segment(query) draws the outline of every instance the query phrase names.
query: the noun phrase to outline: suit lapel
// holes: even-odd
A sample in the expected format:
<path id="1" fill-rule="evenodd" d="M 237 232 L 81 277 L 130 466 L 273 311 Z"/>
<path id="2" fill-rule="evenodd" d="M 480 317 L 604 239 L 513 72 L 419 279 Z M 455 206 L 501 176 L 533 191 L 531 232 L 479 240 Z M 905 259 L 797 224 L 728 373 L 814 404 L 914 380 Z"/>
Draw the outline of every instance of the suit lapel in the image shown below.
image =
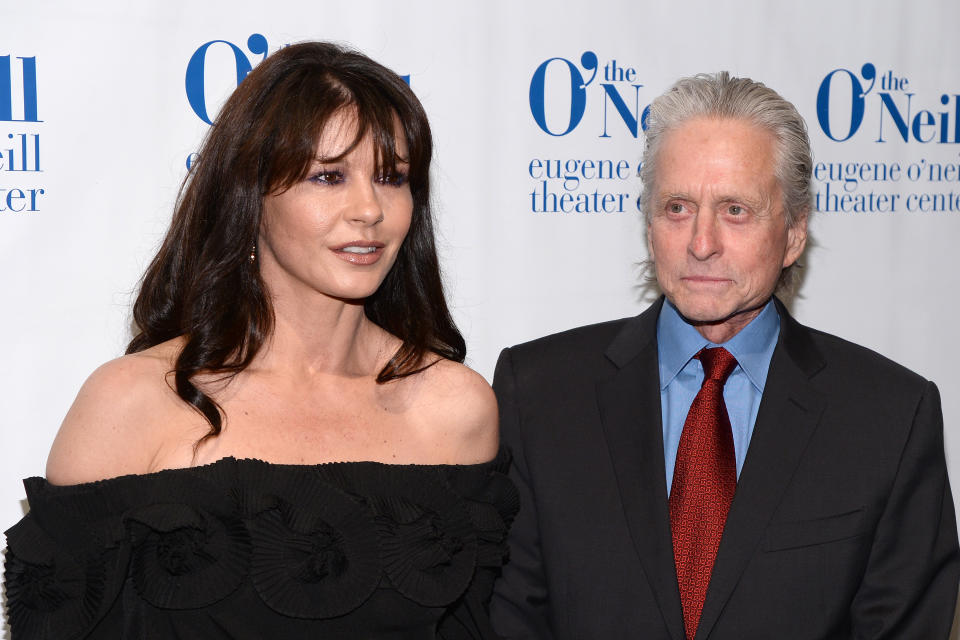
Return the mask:
<path id="1" fill-rule="evenodd" d="M 791 318 L 778 299 L 777 306 L 781 321 L 780 337 L 773 356 L 754 430 L 713 570 L 695 640 L 705 640 L 716 623 L 751 557 L 755 553 L 764 532 L 802 456 L 808 441 L 815 429 L 824 406 L 823 398 L 810 386 L 810 377 L 822 368 L 823 361 L 807 330 Z"/>
<path id="2" fill-rule="evenodd" d="M 660 404 L 658 359 L 656 337 L 656 323 L 663 299 L 630 322 L 611 344 L 605 355 L 619 368 L 614 376 L 597 384 L 598 399 L 604 432 L 617 480 L 626 520 L 633 542 L 670 633 L 675 640 L 684 640 L 682 614 L 673 558 L 666 490 Z"/>

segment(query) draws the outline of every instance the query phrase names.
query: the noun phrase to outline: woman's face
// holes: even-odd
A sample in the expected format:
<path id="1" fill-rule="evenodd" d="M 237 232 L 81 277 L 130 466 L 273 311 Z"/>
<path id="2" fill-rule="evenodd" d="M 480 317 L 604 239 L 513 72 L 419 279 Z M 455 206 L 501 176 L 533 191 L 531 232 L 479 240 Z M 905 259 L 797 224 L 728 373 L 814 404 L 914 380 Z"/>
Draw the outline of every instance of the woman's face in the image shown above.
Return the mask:
<path id="1" fill-rule="evenodd" d="M 368 134 L 355 148 L 339 160 L 331 162 L 323 159 L 339 157 L 355 138 L 356 126 L 354 115 L 349 110 L 333 115 L 317 142 L 315 157 L 306 178 L 282 192 L 265 196 L 257 250 L 261 276 L 273 296 L 291 295 L 302 301 L 316 294 L 342 300 L 358 301 L 373 295 L 393 265 L 411 223 L 413 201 L 407 178 L 408 165 L 398 159 L 395 173 L 384 174 L 377 172 L 374 143 Z M 396 150 L 400 158 L 408 158 L 407 144 L 401 135 L 396 138 Z"/>

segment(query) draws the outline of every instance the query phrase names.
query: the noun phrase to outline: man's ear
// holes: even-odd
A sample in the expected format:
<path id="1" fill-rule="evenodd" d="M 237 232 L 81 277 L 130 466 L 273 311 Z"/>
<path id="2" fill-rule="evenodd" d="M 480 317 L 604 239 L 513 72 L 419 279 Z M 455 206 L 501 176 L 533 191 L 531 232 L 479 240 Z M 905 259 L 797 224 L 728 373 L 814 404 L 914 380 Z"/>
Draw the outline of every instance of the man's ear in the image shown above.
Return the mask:
<path id="1" fill-rule="evenodd" d="M 654 261 L 655 258 L 654 253 L 651 232 L 652 234 L 650 221 L 646 223 L 646 231 L 645 236 L 647 247 L 649 260 Z"/>
<path id="2" fill-rule="evenodd" d="M 806 245 L 807 239 L 808 212 L 804 212 L 797 220 L 793 226 L 787 229 L 787 244 L 782 267 L 785 268 L 793 264 L 802 255 Z"/>

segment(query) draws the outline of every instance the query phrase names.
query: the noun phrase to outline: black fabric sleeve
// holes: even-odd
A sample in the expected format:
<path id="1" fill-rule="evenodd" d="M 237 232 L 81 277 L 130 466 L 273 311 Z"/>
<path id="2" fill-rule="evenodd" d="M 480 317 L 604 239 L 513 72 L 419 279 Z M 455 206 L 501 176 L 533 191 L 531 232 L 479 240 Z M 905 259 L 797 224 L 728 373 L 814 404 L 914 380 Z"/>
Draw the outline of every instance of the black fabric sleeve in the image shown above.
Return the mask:
<path id="1" fill-rule="evenodd" d="M 507 532 L 517 513 L 519 501 L 516 489 L 506 475 L 509 467 L 509 455 L 502 446 L 500 453 L 483 478 L 472 478 L 467 474 L 459 474 L 456 479 L 458 492 L 467 499 L 468 511 L 479 535 L 476 571 L 465 593 L 447 615 L 442 619 L 438 628 L 438 638 L 445 640 L 496 640 L 500 638 L 491 625 L 489 607 L 494 581 L 499 575 L 507 556 Z"/>
<path id="2" fill-rule="evenodd" d="M 948 480 L 943 445 L 943 423 L 939 395 L 935 385 L 928 382 L 918 403 L 911 428 L 902 452 L 898 470 L 885 508 L 877 527 L 867 566 L 859 589 L 851 606 L 852 637 L 862 640 L 947 640 L 957 600 L 960 560 L 954 506 Z"/>
<path id="3" fill-rule="evenodd" d="M 508 537 L 510 556 L 500 578 L 495 584 L 491 607 L 491 616 L 495 630 L 504 637 L 513 640 L 529 639 L 548 640 L 554 637 L 549 625 L 549 602 L 541 555 L 536 501 L 528 469 L 523 434 L 520 391 L 517 387 L 510 349 L 503 349 L 496 367 L 493 386 L 499 402 L 501 439 L 513 456 L 510 475 L 519 492 L 520 510 Z"/>
<path id="4" fill-rule="evenodd" d="M 32 510 L 22 520 L 5 532 L 8 543 L 4 565 L 4 582 L 7 614 L 12 640 L 67 640 L 91 637 L 92 630 L 114 606 L 125 574 L 127 555 L 123 546 L 103 545 L 102 538 L 88 526 L 82 526 L 70 511 L 62 509 L 56 502 L 36 493 L 41 479 L 31 479 L 25 482 Z M 105 629 L 111 625 L 99 625 Z"/>

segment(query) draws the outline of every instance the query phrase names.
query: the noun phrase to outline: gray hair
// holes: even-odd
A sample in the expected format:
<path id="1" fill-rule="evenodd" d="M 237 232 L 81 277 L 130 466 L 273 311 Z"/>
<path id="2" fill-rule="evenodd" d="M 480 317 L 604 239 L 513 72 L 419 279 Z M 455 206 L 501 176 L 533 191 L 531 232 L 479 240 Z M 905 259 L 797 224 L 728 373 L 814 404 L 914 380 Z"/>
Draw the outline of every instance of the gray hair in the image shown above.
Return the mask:
<path id="1" fill-rule="evenodd" d="M 807 217 L 813 206 L 812 169 L 812 155 L 805 122 L 793 104 L 765 85 L 747 78 L 732 78 L 727 71 L 714 74 L 701 74 L 681 79 L 651 103 L 646 123 L 645 144 L 640 174 L 642 185 L 640 204 L 647 224 L 651 220 L 658 152 L 665 134 L 692 119 L 706 117 L 738 119 L 752 123 L 770 132 L 776 143 L 774 173 L 781 189 L 787 225 L 790 229 Z M 780 286 L 791 285 L 795 277 L 792 265 L 783 271 Z"/>

